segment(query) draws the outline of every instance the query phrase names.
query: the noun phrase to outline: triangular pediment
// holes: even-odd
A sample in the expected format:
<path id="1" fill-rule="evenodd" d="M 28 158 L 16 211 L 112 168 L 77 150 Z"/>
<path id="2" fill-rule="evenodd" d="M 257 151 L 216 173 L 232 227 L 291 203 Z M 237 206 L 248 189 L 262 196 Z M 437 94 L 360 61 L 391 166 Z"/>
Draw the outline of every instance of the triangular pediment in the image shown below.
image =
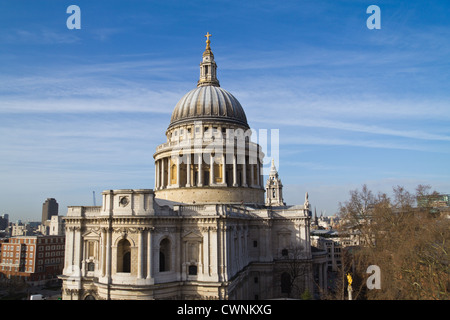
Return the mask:
<path id="1" fill-rule="evenodd" d="M 199 230 L 189 230 L 191 231 L 187 231 L 185 235 L 182 237 L 184 241 L 191 240 L 202 240 L 203 236 L 200 232 Z"/>
<path id="2" fill-rule="evenodd" d="M 82 233 L 82 237 L 86 239 L 87 238 L 98 238 L 100 237 L 100 233 L 98 230 L 98 232 L 94 230 L 90 230 L 86 231 L 83 235 Z"/>

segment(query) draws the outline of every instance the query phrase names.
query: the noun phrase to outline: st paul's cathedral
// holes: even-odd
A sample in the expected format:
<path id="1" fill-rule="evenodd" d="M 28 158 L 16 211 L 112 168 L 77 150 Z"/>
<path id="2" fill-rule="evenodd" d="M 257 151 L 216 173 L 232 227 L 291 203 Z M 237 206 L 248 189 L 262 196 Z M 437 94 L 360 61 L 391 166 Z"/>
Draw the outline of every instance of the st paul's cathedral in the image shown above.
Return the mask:
<path id="1" fill-rule="evenodd" d="M 261 146 L 251 140 L 251 132 L 243 107 L 231 93 L 221 88 L 217 76 L 217 66 L 212 52 L 208 33 L 200 67 L 200 76 L 196 87 L 184 95 L 175 106 L 166 133 L 166 141 L 158 146 L 154 154 L 155 176 L 154 189 L 124 189 L 103 191 L 101 206 L 69 206 L 65 219 L 66 227 L 65 261 L 62 279 L 63 300 L 106 299 L 122 300 L 165 299 L 266 299 L 298 297 L 303 293 L 319 294 L 326 291 L 326 256 L 311 249 L 310 238 L 311 209 L 307 193 L 303 204 L 287 206 L 283 199 L 281 180 L 273 161 L 267 180 L 263 181 L 262 167 L 264 156 Z"/>

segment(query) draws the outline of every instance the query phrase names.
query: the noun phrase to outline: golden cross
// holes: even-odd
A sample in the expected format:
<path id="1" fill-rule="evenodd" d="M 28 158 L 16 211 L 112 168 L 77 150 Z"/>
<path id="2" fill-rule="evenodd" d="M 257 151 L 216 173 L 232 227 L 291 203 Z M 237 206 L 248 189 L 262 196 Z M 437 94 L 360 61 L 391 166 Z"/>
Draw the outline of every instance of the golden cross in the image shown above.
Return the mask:
<path id="1" fill-rule="evenodd" d="M 204 36 L 207 37 L 207 41 L 209 41 L 209 37 L 213 35 L 209 34 L 209 32 L 206 32 L 208 33 Z"/>

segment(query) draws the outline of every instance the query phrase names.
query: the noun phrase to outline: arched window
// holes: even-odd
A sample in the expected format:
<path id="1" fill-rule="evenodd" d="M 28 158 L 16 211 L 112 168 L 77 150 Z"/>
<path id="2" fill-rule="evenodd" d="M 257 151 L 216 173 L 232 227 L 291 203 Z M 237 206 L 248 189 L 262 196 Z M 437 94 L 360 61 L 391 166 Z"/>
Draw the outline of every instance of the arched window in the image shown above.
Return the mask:
<path id="1" fill-rule="evenodd" d="M 159 271 L 162 272 L 166 271 L 170 271 L 170 240 L 166 238 L 160 242 L 160 246 L 159 259 L 160 257 L 159 266 Z"/>
<path id="2" fill-rule="evenodd" d="M 282 249 L 281 253 L 283 257 L 288 257 L 288 249 Z"/>
<path id="3" fill-rule="evenodd" d="M 119 241 L 117 249 L 117 272 L 124 272 L 128 273 L 131 272 L 131 246 L 129 241 L 125 239 L 123 239 Z"/>
<path id="4" fill-rule="evenodd" d="M 171 184 L 176 184 L 177 182 L 177 165 L 175 164 L 174 163 L 171 167 Z"/>
<path id="5" fill-rule="evenodd" d="M 291 276 L 286 272 L 284 272 L 281 276 L 281 293 L 285 293 L 290 294 L 291 290 Z"/>

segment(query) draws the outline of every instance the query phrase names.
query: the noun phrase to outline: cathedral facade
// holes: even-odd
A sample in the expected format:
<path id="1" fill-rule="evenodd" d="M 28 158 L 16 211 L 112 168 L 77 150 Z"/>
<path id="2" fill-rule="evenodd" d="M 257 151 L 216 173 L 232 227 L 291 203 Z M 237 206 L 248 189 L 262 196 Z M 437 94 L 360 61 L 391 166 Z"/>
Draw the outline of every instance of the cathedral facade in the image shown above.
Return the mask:
<path id="1" fill-rule="evenodd" d="M 251 141 L 251 132 L 242 106 L 232 94 L 221 88 L 217 76 L 217 66 L 212 52 L 208 32 L 205 50 L 200 65 L 200 75 L 197 87 L 182 97 L 175 107 L 166 134 L 166 142 L 158 146 L 154 155 L 155 165 L 155 189 L 135 189 L 107 190 L 102 193 L 102 205 L 92 207 L 70 206 L 65 218 L 66 232 L 65 267 L 60 277 L 63 281 L 63 299 L 267 299 L 298 296 L 306 291 L 311 293 L 325 290 L 325 258 L 314 254 L 310 242 L 310 226 L 311 212 L 307 194 L 304 204 L 291 206 L 285 204 L 282 197 L 282 184 L 273 161 L 269 177 L 264 185 L 262 169 L 264 155 L 260 146 Z"/>

